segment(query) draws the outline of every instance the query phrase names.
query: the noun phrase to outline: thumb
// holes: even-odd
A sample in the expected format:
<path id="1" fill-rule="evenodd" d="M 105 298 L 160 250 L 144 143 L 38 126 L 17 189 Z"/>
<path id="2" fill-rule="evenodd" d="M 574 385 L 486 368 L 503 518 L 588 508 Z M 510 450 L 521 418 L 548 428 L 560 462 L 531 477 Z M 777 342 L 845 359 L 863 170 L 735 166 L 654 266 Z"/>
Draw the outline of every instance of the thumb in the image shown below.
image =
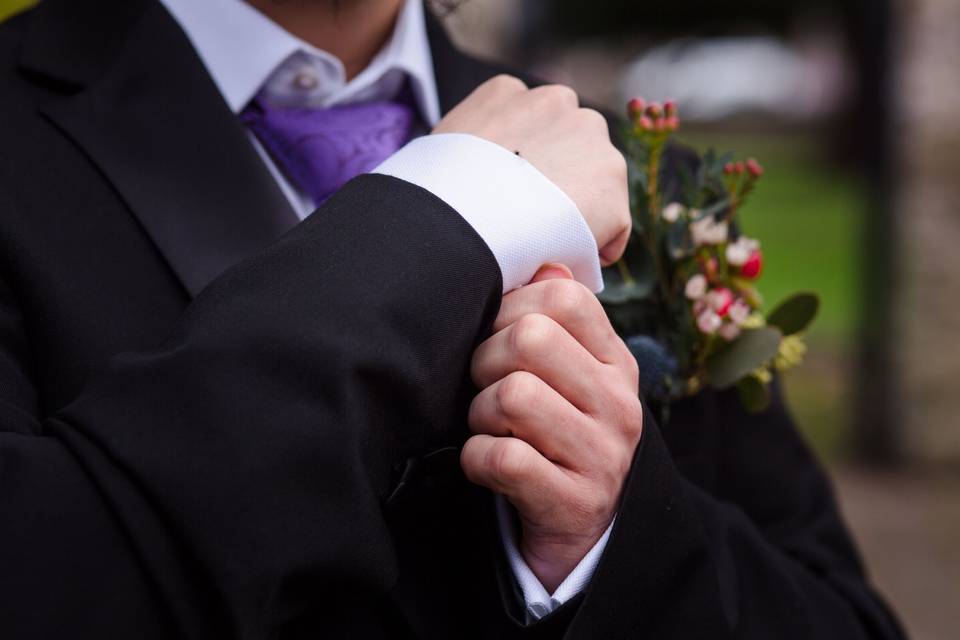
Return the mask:
<path id="1" fill-rule="evenodd" d="M 540 267 L 529 283 L 531 284 L 543 281 L 555 279 L 574 279 L 572 272 L 567 266 L 557 263 L 547 263 Z"/>

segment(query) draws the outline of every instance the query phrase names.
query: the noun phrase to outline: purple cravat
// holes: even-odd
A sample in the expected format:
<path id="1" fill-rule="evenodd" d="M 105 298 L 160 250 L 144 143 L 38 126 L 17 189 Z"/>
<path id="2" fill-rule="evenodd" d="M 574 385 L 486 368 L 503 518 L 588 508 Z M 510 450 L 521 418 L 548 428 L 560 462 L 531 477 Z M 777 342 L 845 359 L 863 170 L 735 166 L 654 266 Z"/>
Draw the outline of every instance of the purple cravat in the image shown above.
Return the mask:
<path id="1" fill-rule="evenodd" d="M 311 197 L 316 204 L 320 204 L 353 177 L 370 171 L 410 140 L 416 122 L 413 108 L 403 94 L 396 101 L 364 103 L 322 108 L 292 108 L 272 106 L 259 95 L 241 112 L 241 119 L 254 134 L 287 177 Z"/>

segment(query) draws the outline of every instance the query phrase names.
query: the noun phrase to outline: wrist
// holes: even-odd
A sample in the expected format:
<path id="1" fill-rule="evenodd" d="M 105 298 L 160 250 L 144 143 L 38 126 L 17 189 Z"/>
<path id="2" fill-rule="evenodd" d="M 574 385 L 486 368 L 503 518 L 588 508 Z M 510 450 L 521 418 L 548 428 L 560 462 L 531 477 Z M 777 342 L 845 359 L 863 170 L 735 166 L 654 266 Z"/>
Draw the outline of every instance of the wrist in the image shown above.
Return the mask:
<path id="1" fill-rule="evenodd" d="M 587 535 L 570 535 L 542 534 L 523 526 L 520 542 L 520 551 L 529 568 L 547 591 L 552 594 L 598 542 L 604 534 L 606 525 Z"/>

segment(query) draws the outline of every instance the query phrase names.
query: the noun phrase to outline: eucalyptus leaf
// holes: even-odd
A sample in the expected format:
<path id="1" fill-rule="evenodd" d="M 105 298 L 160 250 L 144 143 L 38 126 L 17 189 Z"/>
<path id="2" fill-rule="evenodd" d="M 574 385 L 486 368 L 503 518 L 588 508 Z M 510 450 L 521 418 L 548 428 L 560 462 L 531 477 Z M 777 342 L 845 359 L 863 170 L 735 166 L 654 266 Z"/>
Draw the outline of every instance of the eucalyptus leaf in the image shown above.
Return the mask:
<path id="1" fill-rule="evenodd" d="M 652 257 L 641 242 L 632 239 L 623 257 L 617 264 L 603 270 L 604 290 L 597 295 L 602 303 L 614 305 L 644 299 L 650 296 L 653 291 L 656 280 L 656 272 Z"/>
<path id="2" fill-rule="evenodd" d="M 817 315 L 820 303 L 819 298 L 814 292 L 802 292 L 794 295 L 779 304 L 767 317 L 767 324 L 780 329 L 783 335 L 792 335 L 804 331 L 811 323 Z"/>
<path id="3" fill-rule="evenodd" d="M 689 167 L 682 163 L 677 166 L 680 175 L 681 185 L 681 201 L 685 204 L 689 205 L 696 202 L 697 196 L 700 190 L 700 186 L 696 178 Z"/>
<path id="4" fill-rule="evenodd" d="M 723 198 L 698 211 L 699 215 L 693 217 L 692 221 L 698 221 L 710 216 L 714 216 L 728 209 L 730 205 L 729 198 Z"/>
<path id="5" fill-rule="evenodd" d="M 771 398 L 769 387 L 754 376 L 748 376 L 741 379 L 737 384 L 737 388 L 740 399 L 747 411 L 751 413 L 758 413 L 764 411 L 770 406 Z"/>
<path id="6" fill-rule="evenodd" d="M 689 226 L 684 219 L 670 225 L 666 237 L 666 242 L 670 257 L 675 260 L 678 260 L 689 257 L 695 254 L 696 248 L 690 234 Z"/>
<path id="7" fill-rule="evenodd" d="M 776 328 L 764 327 L 743 331 L 739 337 L 710 356 L 706 363 L 709 385 L 719 389 L 730 387 L 746 376 L 774 358 L 777 354 L 783 334 Z"/>
<path id="8" fill-rule="evenodd" d="M 733 151 L 727 151 L 717 157 L 714 165 L 717 172 L 722 172 L 725 165 L 731 162 L 735 159 L 736 155 Z"/>

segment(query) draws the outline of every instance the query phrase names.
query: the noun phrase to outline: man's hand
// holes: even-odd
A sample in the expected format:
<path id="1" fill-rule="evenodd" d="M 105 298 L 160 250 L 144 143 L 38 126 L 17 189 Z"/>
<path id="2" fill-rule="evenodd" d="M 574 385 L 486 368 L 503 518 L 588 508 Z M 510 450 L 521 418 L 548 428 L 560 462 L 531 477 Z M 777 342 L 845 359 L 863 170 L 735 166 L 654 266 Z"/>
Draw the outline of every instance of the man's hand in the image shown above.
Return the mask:
<path id="1" fill-rule="evenodd" d="M 471 404 L 469 423 L 475 434 L 464 446 L 460 462 L 469 480 L 506 496 L 519 513 L 522 533 L 520 547 L 526 561 L 546 589 L 552 592 L 594 545 L 611 522 L 642 430 L 642 409 L 638 397 L 638 371 L 636 361 L 614 331 L 593 293 L 570 278 L 564 267 L 548 267 L 540 271 L 532 283 L 506 295 L 494 327 L 495 333 L 475 351 L 471 377 L 482 390 Z"/>
<path id="2" fill-rule="evenodd" d="M 617 260 L 623 252 L 629 236 L 631 221 L 629 210 L 626 163 L 622 154 L 612 145 L 606 120 L 598 112 L 580 107 L 576 93 L 569 87 L 554 85 L 529 89 L 518 78 L 502 75 L 485 82 L 447 115 L 434 129 L 434 133 L 467 133 L 493 142 L 521 155 L 570 197 L 581 211 L 597 242 L 602 264 L 607 265 Z"/>

